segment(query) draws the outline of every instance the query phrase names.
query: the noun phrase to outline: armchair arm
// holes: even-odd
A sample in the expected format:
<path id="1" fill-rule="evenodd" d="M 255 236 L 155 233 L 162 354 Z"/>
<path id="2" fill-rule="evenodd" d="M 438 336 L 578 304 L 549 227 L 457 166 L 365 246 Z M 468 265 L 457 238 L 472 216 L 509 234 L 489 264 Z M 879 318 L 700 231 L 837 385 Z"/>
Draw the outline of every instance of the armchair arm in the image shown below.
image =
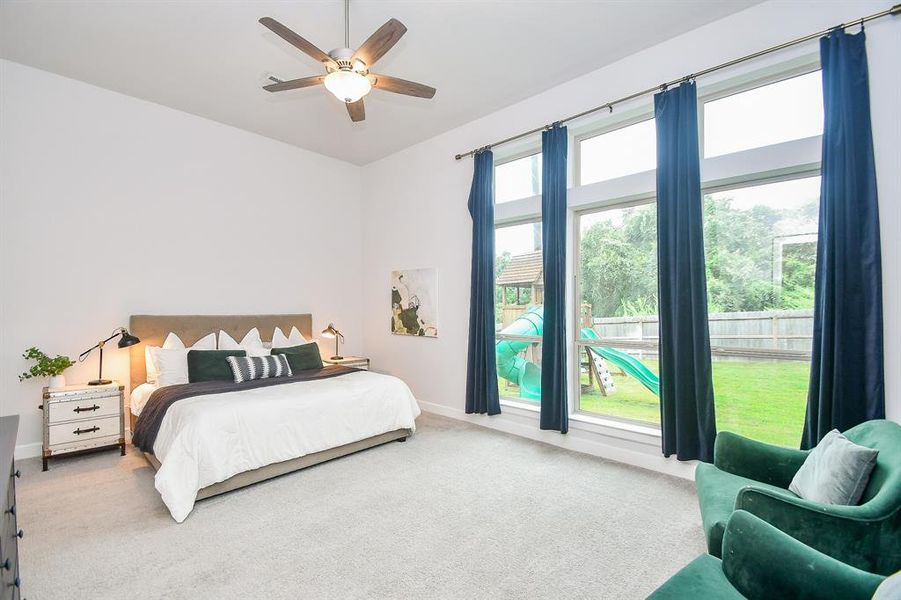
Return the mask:
<path id="1" fill-rule="evenodd" d="M 901 547 L 897 545 L 898 528 L 901 523 L 901 514 L 898 510 L 888 515 L 872 515 L 864 513 L 860 507 L 824 504 L 749 486 L 739 490 L 735 505 L 736 510 L 744 510 L 760 518 L 798 541 L 842 562 L 868 572 L 887 575 L 893 572 L 901 562 Z"/>
<path id="2" fill-rule="evenodd" d="M 860 599 L 871 598 L 883 577 L 862 571 L 816 551 L 747 512 L 737 510 L 728 521 L 723 544 L 723 570 L 730 583 L 743 595 L 751 600 L 775 598 Z"/>
<path id="3" fill-rule="evenodd" d="M 792 479 L 805 460 L 809 452 L 769 444 L 753 440 L 728 431 L 718 432 L 715 440 L 714 457 L 714 465 L 724 471 L 764 483 L 787 489 Z"/>

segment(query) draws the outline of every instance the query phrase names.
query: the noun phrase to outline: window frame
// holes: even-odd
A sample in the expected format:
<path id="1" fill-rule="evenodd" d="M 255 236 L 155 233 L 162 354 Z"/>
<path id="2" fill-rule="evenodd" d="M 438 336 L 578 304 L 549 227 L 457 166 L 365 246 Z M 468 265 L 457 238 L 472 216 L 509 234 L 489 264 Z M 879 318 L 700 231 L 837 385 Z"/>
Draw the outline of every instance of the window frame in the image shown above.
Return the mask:
<path id="1" fill-rule="evenodd" d="M 656 192 L 649 197 L 639 198 L 626 198 L 607 202 L 574 211 L 571 239 L 571 251 L 573 259 L 573 290 L 572 315 L 575 325 L 572 334 L 572 358 L 570 366 L 571 390 L 569 407 L 570 415 L 595 420 L 610 421 L 649 428 L 659 431 L 661 426 L 657 423 L 649 422 L 586 411 L 581 409 L 581 355 L 583 348 L 602 345 L 628 349 L 650 349 L 646 343 L 629 341 L 604 344 L 602 339 L 589 341 L 581 337 L 581 325 L 580 327 L 582 290 L 581 265 L 581 220 L 583 216 L 613 210 L 617 210 L 639 206 L 656 205 Z"/>
<path id="2" fill-rule="evenodd" d="M 698 118 L 699 152 L 701 161 L 718 158 L 749 150 L 764 148 L 781 143 L 796 141 L 803 138 L 798 138 L 758 147 L 707 157 L 706 152 L 706 104 L 712 102 L 812 73 L 822 70 L 818 56 L 805 56 L 798 60 L 783 64 L 784 69 L 754 74 L 748 77 L 733 81 L 732 85 L 727 85 L 729 81 L 712 86 L 704 93 L 698 95 Z M 822 135 L 809 137 L 822 137 Z"/>
<path id="3" fill-rule="evenodd" d="M 495 159 L 493 163 L 492 190 L 492 197 L 496 206 L 499 204 L 507 204 L 513 202 L 520 201 L 526 198 L 535 197 L 533 196 L 526 196 L 519 198 L 514 198 L 497 203 L 497 180 L 496 171 L 498 167 L 523 159 L 542 154 L 542 150 L 540 146 L 536 148 L 534 145 L 530 145 L 514 153 Z"/>
<path id="4" fill-rule="evenodd" d="M 699 87 L 698 125 L 702 195 L 732 189 L 779 182 L 821 175 L 821 151 L 822 135 L 785 141 L 770 145 L 707 158 L 704 153 L 704 103 L 816 71 L 821 69 L 818 55 L 808 53 L 750 71 L 741 72 Z M 579 322 L 581 299 L 580 219 L 583 214 L 646 204 L 656 202 L 655 169 L 582 185 L 581 141 L 654 118 L 653 101 L 647 98 L 639 104 L 594 116 L 591 120 L 569 126 L 571 149 L 568 165 L 567 209 L 569 220 L 568 286 L 569 304 L 567 311 L 568 330 L 574 331 Z M 576 332 L 568 334 L 567 345 L 570 363 L 569 382 L 569 415 L 575 426 L 602 427 L 605 434 L 631 439 L 636 435 L 659 440 L 660 424 L 580 411 L 580 376 L 577 356 L 582 344 Z M 497 206 L 501 215 L 495 218 L 495 228 L 541 221 L 540 205 L 536 206 L 532 198 L 507 201 Z M 541 152 L 540 139 L 537 135 L 494 161 L 494 167 Z M 500 403 L 513 409 L 513 414 L 537 414 L 540 410 L 538 403 L 501 395 Z M 766 150 L 779 146 L 777 153 Z"/>
<path id="5" fill-rule="evenodd" d="M 602 340 L 587 341 L 580 336 L 581 326 L 573 327 L 572 340 L 573 359 L 570 366 L 571 388 L 571 397 L 576 400 L 570 403 L 570 415 L 582 416 L 660 429 L 660 425 L 656 423 L 590 412 L 581 409 L 580 357 L 583 347 L 604 345 L 627 349 L 652 350 L 647 342 L 620 341 L 604 344 Z M 573 258 L 573 300 L 571 308 L 573 322 L 578 324 L 581 314 L 582 283 L 581 278 L 581 219 L 585 215 L 637 206 L 656 204 L 656 193 L 652 197 L 639 199 L 627 198 L 617 201 L 608 201 L 598 205 L 579 209 L 574 211 L 571 235 L 571 251 Z M 732 180 L 727 183 L 713 183 L 705 185 L 702 180 L 701 193 L 702 197 L 709 194 L 732 190 L 821 176 L 821 166 L 785 173 L 779 171 L 759 172 L 751 172 L 745 177 Z M 811 357 L 792 351 L 761 349 L 761 352 L 778 360 L 794 360 L 809 361 Z M 718 355 L 729 356 L 729 349 L 716 347 L 711 343 L 711 350 L 716 351 Z M 657 338 L 659 347 L 659 332 Z"/>
<path id="6" fill-rule="evenodd" d="M 637 174 L 631 173 L 605 180 L 583 184 L 581 179 L 583 169 L 582 164 L 583 160 L 581 142 L 641 123 L 655 118 L 653 107 L 649 106 L 626 112 L 618 117 L 607 119 L 589 128 L 579 131 L 573 138 L 573 158 L 574 162 L 573 173 L 573 187 L 582 187 L 602 183 L 623 177 Z M 643 173 L 648 171 L 640 171 L 636 173 Z"/>
<path id="7" fill-rule="evenodd" d="M 537 403 L 515 397 L 502 395 L 500 385 L 498 390 L 500 403 L 515 406 L 532 410 L 540 410 L 540 406 Z M 495 231 L 500 228 L 513 227 L 523 225 L 530 225 L 543 222 L 540 215 L 498 222 L 496 220 L 494 225 Z M 522 336 L 505 334 L 495 331 L 495 341 L 500 340 L 525 341 L 532 343 L 540 343 L 543 341 L 541 336 Z M 495 241 L 495 253 L 493 266 L 496 270 L 496 243 Z M 498 377 L 496 372 L 494 377 Z M 495 288 L 498 286 L 495 282 Z"/>

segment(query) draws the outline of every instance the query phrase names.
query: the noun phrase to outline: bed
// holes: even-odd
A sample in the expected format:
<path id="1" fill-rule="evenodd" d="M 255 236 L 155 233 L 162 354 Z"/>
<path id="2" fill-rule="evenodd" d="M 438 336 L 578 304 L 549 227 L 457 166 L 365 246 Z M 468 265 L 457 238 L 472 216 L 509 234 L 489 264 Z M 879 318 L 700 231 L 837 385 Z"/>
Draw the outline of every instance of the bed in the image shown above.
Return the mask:
<path id="1" fill-rule="evenodd" d="M 176 522 L 182 522 L 190 513 L 196 501 L 392 441 L 403 441 L 414 432 L 419 409 L 408 387 L 396 377 L 341 367 L 344 371 L 308 381 L 293 381 L 254 390 L 233 390 L 186 398 L 170 405 L 163 416 L 150 451 L 143 454 L 156 471 L 155 486 Z M 133 315 L 130 320 L 130 332 L 142 341 L 130 349 L 130 378 L 132 391 L 146 383 L 145 345 L 161 345 L 168 332 L 174 332 L 188 346 L 209 333 L 223 330 L 237 340 L 255 326 L 265 342 L 269 342 L 275 326 L 287 333 L 294 326 L 308 339 L 312 339 L 310 314 L 218 316 L 214 315 Z M 143 403 L 129 412 L 134 433 Z"/>

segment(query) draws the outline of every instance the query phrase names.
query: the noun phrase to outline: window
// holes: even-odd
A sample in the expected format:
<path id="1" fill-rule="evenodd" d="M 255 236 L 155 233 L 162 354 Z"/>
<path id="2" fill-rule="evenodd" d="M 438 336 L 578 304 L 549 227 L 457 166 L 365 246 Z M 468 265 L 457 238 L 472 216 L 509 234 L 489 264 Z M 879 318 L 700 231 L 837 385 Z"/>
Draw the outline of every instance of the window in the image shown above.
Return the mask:
<path id="1" fill-rule="evenodd" d="M 584 412 L 657 424 L 660 420 L 659 403 L 657 289 L 657 247 L 656 204 L 649 204 L 581 214 L 578 219 L 579 245 L 579 285 L 581 296 L 578 344 L 580 391 L 577 409 Z"/>
<path id="2" fill-rule="evenodd" d="M 584 185 L 644 171 L 656 169 L 656 140 L 655 123 L 654 118 L 579 141 L 580 169 L 580 185 Z"/>
<path id="3" fill-rule="evenodd" d="M 540 221 L 496 228 L 495 254 L 496 288 L 495 294 L 496 356 L 499 392 L 502 397 L 538 403 L 540 401 L 541 379 L 541 339 L 543 324 L 543 295 L 542 230 Z"/>
<path id="4" fill-rule="evenodd" d="M 702 181 L 711 355 L 718 427 L 772 443 L 796 447 L 803 427 L 810 366 L 819 192 L 818 149 L 805 138 L 821 136 L 823 115 L 820 71 L 800 75 L 795 62 L 774 79 L 772 69 L 747 75 L 730 90 L 702 97 L 699 115 L 703 147 L 702 172 L 717 181 Z M 576 186 L 567 197 L 573 214 L 571 236 L 575 294 L 566 298 L 574 327 L 568 329 L 573 358 L 569 366 L 570 406 L 574 420 L 595 417 L 658 428 L 660 409 L 657 225 L 653 171 L 656 167 L 656 130 L 649 99 L 645 105 L 634 107 L 636 118 L 576 138 Z M 507 224 L 496 226 L 496 350 L 499 391 L 505 402 L 540 402 L 543 284 L 540 213 L 533 202 L 514 202 L 500 211 Z M 495 166 L 495 194 L 497 204 L 534 196 L 541 193 L 541 155 L 521 155 Z M 706 162 L 706 158 L 783 143 L 779 152 L 749 152 L 739 159 Z"/>
<path id="5" fill-rule="evenodd" d="M 813 325 L 813 312 L 820 177 L 798 179 L 710 193 L 704 196 L 704 230 L 708 293 L 709 324 L 712 352 L 717 424 L 719 430 L 730 430 L 762 441 L 796 447 L 800 440 L 806 407 Z"/>
<path id="6" fill-rule="evenodd" d="M 541 181 L 542 159 L 541 154 L 539 153 L 515 160 L 495 165 L 495 203 L 501 203 L 537 195 L 541 193 Z"/>
<path id="7" fill-rule="evenodd" d="M 802 138 L 821 135 L 823 124 L 823 111 L 821 71 L 810 73 L 706 102 L 703 106 L 704 144 L 704 157 L 711 157 Z"/>

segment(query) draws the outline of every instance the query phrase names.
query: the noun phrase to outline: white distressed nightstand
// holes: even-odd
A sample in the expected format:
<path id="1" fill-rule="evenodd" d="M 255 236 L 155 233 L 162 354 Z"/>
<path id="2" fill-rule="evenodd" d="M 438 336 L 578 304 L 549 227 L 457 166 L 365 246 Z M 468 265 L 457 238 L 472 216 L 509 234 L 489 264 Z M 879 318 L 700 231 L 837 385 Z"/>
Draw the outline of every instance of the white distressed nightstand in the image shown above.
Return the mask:
<path id="1" fill-rule="evenodd" d="M 124 387 L 117 382 L 105 385 L 70 385 L 63 388 L 43 388 L 43 403 L 39 406 L 43 411 L 43 471 L 48 470 L 48 458 L 79 452 L 118 447 L 124 457 L 125 451 Z"/>
<path id="2" fill-rule="evenodd" d="M 370 359 L 365 357 L 347 356 L 340 359 L 323 358 L 323 364 L 340 365 L 361 369 L 368 370 L 370 369 Z"/>

